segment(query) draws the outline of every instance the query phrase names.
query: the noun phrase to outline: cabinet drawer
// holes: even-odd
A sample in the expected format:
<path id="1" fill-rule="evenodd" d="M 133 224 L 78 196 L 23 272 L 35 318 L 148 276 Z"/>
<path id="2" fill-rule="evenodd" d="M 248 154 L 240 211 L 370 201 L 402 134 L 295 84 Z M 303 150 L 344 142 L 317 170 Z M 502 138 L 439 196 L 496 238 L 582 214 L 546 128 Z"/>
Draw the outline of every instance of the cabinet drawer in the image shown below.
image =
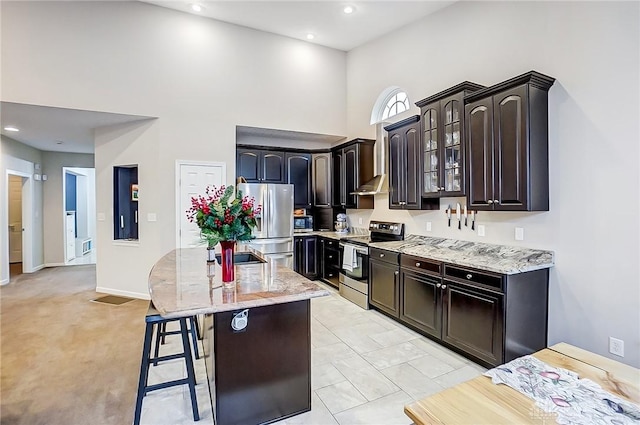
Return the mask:
<path id="1" fill-rule="evenodd" d="M 339 268 L 340 266 L 340 254 L 338 250 L 336 249 L 327 249 L 325 246 L 324 255 L 324 260 L 326 265 L 329 266 L 333 266 Z"/>
<path id="2" fill-rule="evenodd" d="M 462 268 L 457 266 L 445 265 L 444 268 L 444 276 L 446 277 L 453 278 L 471 284 L 477 284 L 496 290 L 503 291 L 503 279 L 502 275 L 489 272 Z"/>
<path id="3" fill-rule="evenodd" d="M 327 238 L 321 238 L 321 243 L 323 243 L 326 249 L 327 248 L 333 248 L 338 249 L 339 243 L 339 242 L 340 241 Z"/>
<path id="4" fill-rule="evenodd" d="M 389 251 L 370 247 L 369 250 L 369 255 L 370 259 L 374 259 L 375 260 L 393 264 L 399 264 L 399 260 L 400 254 L 396 252 Z"/>
<path id="5" fill-rule="evenodd" d="M 413 256 L 407 255 L 400 255 L 401 266 L 404 268 L 409 268 L 417 270 L 428 273 L 433 275 L 440 276 L 442 272 L 442 263 L 435 261 Z"/>

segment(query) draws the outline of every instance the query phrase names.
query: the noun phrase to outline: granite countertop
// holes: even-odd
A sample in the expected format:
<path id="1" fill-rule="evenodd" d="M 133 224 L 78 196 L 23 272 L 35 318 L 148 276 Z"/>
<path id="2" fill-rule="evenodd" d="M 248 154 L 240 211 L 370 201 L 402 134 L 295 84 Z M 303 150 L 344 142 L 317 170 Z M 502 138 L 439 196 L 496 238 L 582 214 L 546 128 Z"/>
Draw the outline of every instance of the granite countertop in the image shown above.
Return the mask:
<path id="1" fill-rule="evenodd" d="M 368 229 L 358 228 L 352 228 L 347 232 L 325 231 L 316 231 L 306 232 L 294 233 L 294 237 L 299 236 L 319 236 L 337 240 L 354 237 L 359 237 L 369 235 Z"/>
<path id="2" fill-rule="evenodd" d="M 369 246 L 379 248 L 453 264 L 485 270 L 508 275 L 552 267 L 554 263 L 554 251 L 549 251 L 510 246 L 431 237 L 415 235 L 410 235 L 403 241 L 370 243 Z"/>
<path id="3" fill-rule="evenodd" d="M 269 262 L 257 264 L 236 264 L 235 269 L 236 286 L 232 289 L 223 289 L 221 278 L 222 271 L 219 264 L 206 262 L 206 248 L 191 248 L 173 250 L 160 259 L 153 267 L 150 273 L 148 282 L 152 301 L 162 316 L 168 318 L 220 312 L 292 302 L 329 295 L 328 291 L 289 268 Z"/>

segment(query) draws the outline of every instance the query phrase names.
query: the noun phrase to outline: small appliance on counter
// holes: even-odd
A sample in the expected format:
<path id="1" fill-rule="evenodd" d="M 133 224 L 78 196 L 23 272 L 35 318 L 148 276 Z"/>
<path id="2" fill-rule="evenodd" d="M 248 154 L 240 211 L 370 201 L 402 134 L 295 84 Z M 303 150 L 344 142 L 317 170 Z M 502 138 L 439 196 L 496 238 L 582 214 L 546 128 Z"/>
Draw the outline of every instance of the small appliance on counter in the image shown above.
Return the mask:
<path id="1" fill-rule="evenodd" d="M 345 213 L 340 213 L 336 215 L 335 227 L 335 231 L 341 233 L 347 233 L 348 231 L 347 217 Z"/>

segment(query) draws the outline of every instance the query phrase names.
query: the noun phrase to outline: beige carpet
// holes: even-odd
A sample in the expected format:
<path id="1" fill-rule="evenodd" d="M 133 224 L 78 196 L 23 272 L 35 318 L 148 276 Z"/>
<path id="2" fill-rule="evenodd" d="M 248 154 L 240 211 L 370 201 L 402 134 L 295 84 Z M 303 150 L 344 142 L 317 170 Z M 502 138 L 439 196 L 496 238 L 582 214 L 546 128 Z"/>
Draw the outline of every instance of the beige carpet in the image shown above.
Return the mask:
<path id="1" fill-rule="evenodd" d="M 36 273 L 19 275 L 9 284 L 0 288 L 1 355 L 0 360 L 0 424 L 5 425 L 21 424 L 37 425 L 132 424 L 144 329 L 144 318 L 149 301 L 136 300 L 119 306 L 103 304 L 89 301 L 100 295 L 95 292 L 95 265 L 43 269 Z"/>

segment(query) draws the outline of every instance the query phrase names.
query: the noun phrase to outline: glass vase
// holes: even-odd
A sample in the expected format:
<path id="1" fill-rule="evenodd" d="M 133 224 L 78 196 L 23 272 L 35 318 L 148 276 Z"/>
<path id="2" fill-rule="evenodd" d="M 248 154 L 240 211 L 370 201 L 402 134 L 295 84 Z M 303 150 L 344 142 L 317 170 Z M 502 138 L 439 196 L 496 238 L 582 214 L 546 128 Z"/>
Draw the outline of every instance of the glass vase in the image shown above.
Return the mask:
<path id="1" fill-rule="evenodd" d="M 235 241 L 220 241 L 221 249 L 221 257 L 222 279 L 223 285 L 227 286 L 233 286 L 235 281 L 234 270 L 234 257 Z"/>

